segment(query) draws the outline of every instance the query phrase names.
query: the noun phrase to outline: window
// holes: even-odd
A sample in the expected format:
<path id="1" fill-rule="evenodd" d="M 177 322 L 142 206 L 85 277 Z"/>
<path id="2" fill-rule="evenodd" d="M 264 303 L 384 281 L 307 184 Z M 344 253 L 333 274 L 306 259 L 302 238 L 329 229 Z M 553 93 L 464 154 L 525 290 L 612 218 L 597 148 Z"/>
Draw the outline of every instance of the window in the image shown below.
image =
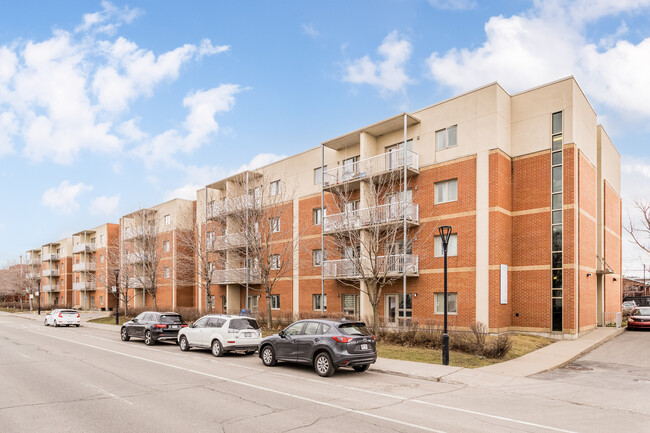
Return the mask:
<path id="1" fill-rule="evenodd" d="M 280 295 L 271 295 L 271 309 L 274 310 L 279 310 L 280 308 Z"/>
<path id="2" fill-rule="evenodd" d="M 163 248 L 165 252 L 169 252 L 170 248 L 170 242 L 167 240 L 163 242 Z"/>
<path id="3" fill-rule="evenodd" d="M 100 235 L 100 245 L 104 245 L 104 235 L 102 235 L 104 234 Z"/>
<path id="4" fill-rule="evenodd" d="M 280 180 L 277 180 L 270 183 L 270 194 L 271 196 L 275 196 L 279 194 L 280 192 Z"/>
<path id="5" fill-rule="evenodd" d="M 292 335 L 300 335 L 302 334 L 302 330 L 304 326 L 305 322 L 299 322 L 291 325 L 284 330 L 284 334 L 289 336 Z"/>
<path id="6" fill-rule="evenodd" d="M 304 329 L 303 334 L 304 335 L 317 335 L 320 327 L 320 323 L 316 322 L 307 322 Z"/>
<path id="7" fill-rule="evenodd" d="M 442 240 L 440 236 L 434 236 L 434 257 L 444 257 L 443 245 Z M 451 234 L 448 245 L 448 256 L 457 256 L 457 234 Z"/>
<path id="8" fill-rule="evenodd" d="M 170 278 L 170 271 L 169 267 L 164 267 L 164 278 Z"/>
<path id="9" fill-rule="evenodd" d="M 551 235 L 552 245 L 552 269 L 551 267 L 552 277 L 551 293 L 552 301 L 551 311 L 552 317 L 552 331 L 562 331 L 563 327 L 563 265 L 562 261 L 563 241 L 563 224 L 562 212 L 563 190 L 563 126 L 562 112 L 557 112 L 552 114 L 551 129 L 552 134 L 551 151 L 552 152 L 551 165 L 552 189 L 551 188 L 552 210 Z"/>
<path id="10" fill-rule="evenodd" d="M 270 218 L 270 228 L 272 233 L 275 233 L 280 232 L 280 218 L 278 217 L 274 217 L 276 218 Z"/>
<path id="11" fill-rule="evenodd" d="M 259 296 L 249 296 L 248 299 L 248 307 L 251 313 L 253 314 L 257 314 L 259 310 Z"/>
<path id="12" fill-rule="evenodd" d="M 341 296 L 342 304 L 342 311 L 344 315 L 356 316 L 359 309 L 359 296 L 354 294 L 344 294 Z"/>
<path id="13" fill-rule="evenodd" d="M 348 158 L 343 160 L 342 177 L 342 181 L 349 180 L 358 177 L 358 166 L 359 156 L 354 156 L 356 157 Z"/>
<path id="14" fill-rule="evenodd" d="M 438 204 L 455 201 L 457 200 L 457 178 L 452 180 L 444 181 L 435 183 L 435 195 L 434 204 Z"/>
<path id="15" fill-rule="evenodd" d="M 103 296 L 101 296 L 100 295 L 99 300 L 100 305 L 103 305 Z"/>
<path id="16" fill-rule="evenodd" d="M 436 136 L 437 150 L 443 150 L 457 145 L 457 125 L 449 127 L 436 132 Z"/>
<path id="17" fill-rule="evenodd" d="M 100 255 L 100 263 L 104 263 L 104 255 Z"/>
<path id="18" fill-rule="evenodd" d="M 166 225 L 167 226 L 171 224 L 171 216 L 168 214 L 164 216 L 164 225 Z"/>
<path id="19" fill-rule="evenodd" d="M 272 254 L 274 255 L 270 255 L 269 259 L 270 269 L 273 270 L 279 270 L 281 265 L 280 255 L 278 254 Z"/>
<path id="20" fill-rule="evenodd" d="M 97 243 L 96 242 L 96 238 L 94 237 L 90 239 L 90 243 L 93 244 Z"/>
<path id="21" fill-rule="evenodd" d="M 316 249 L 312 251 L 313 266 L 315 267 L 319 267 L 322 265 L 323 257 L 322 250 L 320 249 Z M 326 259 L 326 251 L 325 253 L 325 261 Z"/>
<path id="22" fill-rule="evenodd" d="M 316 294 L 312 296 L 313 302 L 313 310 L 321 310 L 321 294 Z M 323 298 L 323 304 L 322 306 L 324 311 L 327 311 L 327 295 L 325 294 Z"/>
<path id="23" fill-rule="evenodd" d="M 457 314 L 457 293 L 453 292 L 448 292 L 447 300 L 447 304 L 448 314 Z M 435 307 L 434 314 L 444 314 L 444 293 L 434 293 L 434 301 Z"/>
<path id="24" fill-rule="evenodd" d="M 104 275 L 101 275 L 100 278 L 100 283 L 101 283 L 103 284 L 105 279 Z"/>
<path id="25" fill-rule="evenodd" d="M 322 221 L 321 212 L 321 208 L 314 208 L 313 211 L 313 225 L 321 225 Z M 323 208 L 323 212 L 326 216 L 326 208 Z"/>
<path id="26" fill-rule="evenodd" d="M 318 185 L 321 184 L 322 179 L 322 175 L 323 171 L 322 172 L 321 167 L 318 167 L 314 169 L 314 185 Z M 324 171 L 327 171 L 327 165 L 326 165 L 323 167 Z"/>
<path id="27" fill-rule="evenodd" d="M 412 293 L 411 295 L 410 293 L 406 295 L 406 317 L 412 317 Z M 404 317 L 404 305 L 403 300 L 404 298 L 402 294 L 398 294 L 398 307 L 399 317 L 402 318 Z"/>

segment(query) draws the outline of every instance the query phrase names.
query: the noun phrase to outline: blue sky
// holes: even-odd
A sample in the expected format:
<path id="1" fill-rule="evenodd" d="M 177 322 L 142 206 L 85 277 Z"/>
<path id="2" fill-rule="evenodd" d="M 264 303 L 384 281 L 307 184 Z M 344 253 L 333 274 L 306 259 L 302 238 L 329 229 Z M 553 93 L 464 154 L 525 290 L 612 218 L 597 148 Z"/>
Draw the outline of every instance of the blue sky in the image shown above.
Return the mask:
<path id="1" fill-rule="evenodd" d="M 120 215 L 176 197 L 191 198 L 196 189 L 244 167 L 252 167 L 317 146 L 320 142 L 405 110 L 411 111 L 496 80 L 512 93 L 574 74 L 623 157 L 623 191 L 626 209 L 632 197 L 649 197 L 650 159 L 647 152 L 650 133 L 650 0 L 509 1 L 393 0 L 308 2 L 228 1 L 164 2 L 21 1 L 5 3 L 0 19 L 0 198 L 4 204 L 0 210 L 0 261 L 15 259 L 24 251 L 107 222 L 117 222 Z M 625 245 L 625 269 L 632 272 L 641 267 L 639 252 Z"/>

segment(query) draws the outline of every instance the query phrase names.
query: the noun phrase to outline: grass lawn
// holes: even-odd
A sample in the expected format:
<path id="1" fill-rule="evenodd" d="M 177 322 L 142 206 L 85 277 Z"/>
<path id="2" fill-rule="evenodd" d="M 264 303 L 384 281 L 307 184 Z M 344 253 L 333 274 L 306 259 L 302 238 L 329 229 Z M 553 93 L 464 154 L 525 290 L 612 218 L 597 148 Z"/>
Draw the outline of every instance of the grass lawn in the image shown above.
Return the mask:
<path id="1" fill-rule="evenodd" d="M 115 319 L 112 315 L 108 317 L 104 317 L 88 320 L 88 322 L 104 324 L 110 324 L 115 325 Z M 127 316 L 126 317 L 121 315 L 119 317 L 119 324 L 121 325 L 131 320 L 131 317 Z"/>
<path id="2" fill-rule="evenodd" d="M 504 358 L 498 359 L 481 358 L 477 356 L 451 350 L 450 353 L 450 365 L 455 366 L 469 368 L 476 368 L 502 362 L 516 358 L 546 346 L 554 342 L 554 340 L 542 337 L 527 335 L 518 335 L 516 334 L 511 337 L 513 343 L 511 349 Z M 387 344 L 379 342 L 377 346 L 378 357 L 436 364 L 442 364 L 442 351 L 437 349 L 428 349 L 413 347 L 407 347 L 391 344 Z"/>

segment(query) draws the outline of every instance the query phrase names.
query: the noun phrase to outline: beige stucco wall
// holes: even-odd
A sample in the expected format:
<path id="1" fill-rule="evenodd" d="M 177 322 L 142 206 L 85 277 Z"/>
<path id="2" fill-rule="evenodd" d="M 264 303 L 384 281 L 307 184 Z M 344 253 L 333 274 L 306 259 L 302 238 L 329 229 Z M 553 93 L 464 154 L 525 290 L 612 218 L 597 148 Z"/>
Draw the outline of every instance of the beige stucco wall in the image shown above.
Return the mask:
<path id="1" fill-rule="evenodd" d="M 604 129 L 601 125 L 598 125 L 598 135 L 599 145 L 601 148 L 602 179 L 609 183 L 619 196 L 621 195 L 621 157 Z"/>

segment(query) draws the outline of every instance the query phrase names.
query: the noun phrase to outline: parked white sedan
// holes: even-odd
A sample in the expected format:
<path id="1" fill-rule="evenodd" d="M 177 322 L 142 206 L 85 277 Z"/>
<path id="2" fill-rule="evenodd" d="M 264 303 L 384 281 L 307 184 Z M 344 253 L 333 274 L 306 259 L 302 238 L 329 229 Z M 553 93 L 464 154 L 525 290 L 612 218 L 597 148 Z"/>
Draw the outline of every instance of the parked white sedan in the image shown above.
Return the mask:
<path id="1" fill-rule="evenodd" d="M 193 347 L 200 348 L 210 348 L 214 356 L 221 357 L 225 352 L 236 351 L 242 351 L 248 354 L 254 354 L 262 338 L 262 334 L 256 319 L 252 318 L 230 315 L 205 315 L 188 327 L 181 329 L 178 334 L 178 342 L 181 350 L 186 351 Z"/>
<path id="2" fill-rule="evenodd" d="M 76 310 L 70 309 L 56 309 L 51 312 L 47 314 L 44 320 L 44 325 L 48 326 L 52 325 L 56 327 L 61 326 L 68 326 L 73 325 L 79 328 L 80 324 L 80 314 Z"/>

